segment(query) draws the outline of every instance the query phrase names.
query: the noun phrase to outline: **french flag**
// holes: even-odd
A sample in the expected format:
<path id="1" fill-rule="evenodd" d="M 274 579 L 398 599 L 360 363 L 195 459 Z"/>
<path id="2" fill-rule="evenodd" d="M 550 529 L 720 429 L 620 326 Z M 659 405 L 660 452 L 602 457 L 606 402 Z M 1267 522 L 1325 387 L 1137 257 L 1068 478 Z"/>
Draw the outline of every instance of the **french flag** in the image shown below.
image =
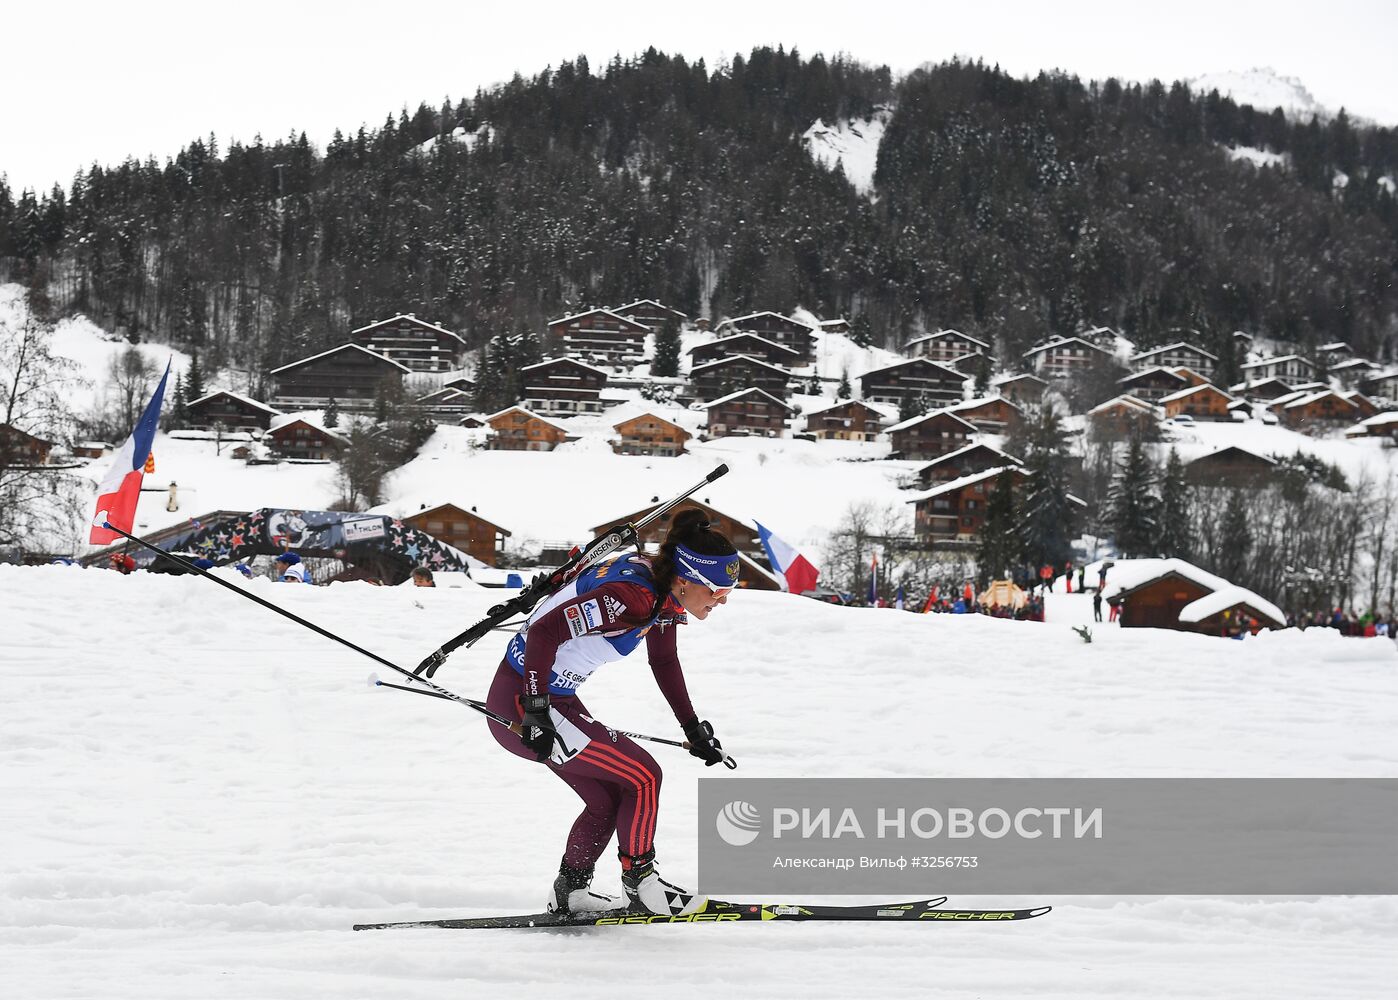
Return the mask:
<path id="1" fill-rule="evenodd" d="M 157 428 L 170 367 L 167 362 L 167 368 L 141 417 L 130 435 L 116 455 L 113 465 L 100 485 L 89 540 L 93 544 L 108 544 L 123 536 L 102 526 L 105 522 L 129 532 L 134 527 L 134 518 L 146 464 Z"/>
<path id="2" fill-rule="evenodd" d="M 816 588 L 820 571 L 807 561 L 804 556 L 790 545 L 779 538 L 759 522 L 756 521 L 759 533 L 759 539 L 774 570 L 782 575 L 788 592 L 798 595 Z"/>

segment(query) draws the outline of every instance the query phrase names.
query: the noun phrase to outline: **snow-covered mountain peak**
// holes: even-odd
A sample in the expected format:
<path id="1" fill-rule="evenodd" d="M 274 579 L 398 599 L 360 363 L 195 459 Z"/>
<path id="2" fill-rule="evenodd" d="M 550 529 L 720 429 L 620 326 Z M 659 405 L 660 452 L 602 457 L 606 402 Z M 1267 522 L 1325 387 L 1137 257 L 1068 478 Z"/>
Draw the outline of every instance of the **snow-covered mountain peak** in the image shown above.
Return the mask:
<path id="1" fill-rule="evenodd" d="M 1243 71 L 1228 71 L 1205 74 L 1185 81 L 1195 94 L 1205 94 L 1214 90 L 1240 104 L 1250 104 L 1256 109 L 1268 111 L 1279 106 L 1290 118 L 1307 118 L 1314 115 L 1329 117 L 1334 113 L 1320 104 L 1300 80 L 1280 74 L 1271 67 L 1261 67 Z"/>

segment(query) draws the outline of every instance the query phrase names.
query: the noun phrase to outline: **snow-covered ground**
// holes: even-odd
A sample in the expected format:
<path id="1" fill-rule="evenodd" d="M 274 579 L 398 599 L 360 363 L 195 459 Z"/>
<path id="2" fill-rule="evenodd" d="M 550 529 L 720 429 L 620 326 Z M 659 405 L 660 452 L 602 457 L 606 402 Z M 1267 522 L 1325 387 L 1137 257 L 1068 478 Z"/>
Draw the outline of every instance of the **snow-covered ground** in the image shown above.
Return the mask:
<path id="1" fill-rule="evenodd" d="M 826 168 L 833 170 L 838 163 L 845 175 L 860 194 L 867 196 L 872 194 L 879 146 L 892 113 L 889 109 L 880 108 L 869 119 L 851 119 L 828 124 L 818 118 L 802 135 L 802 140 L 812 158 Z"/>
<path id="2" fill-rule="evenodd" d="M 351 932 L 353 922 L 536 910 L 551 879 L 578 801 L 555 778 L 497 749 L 479 718 L 456 706 L 364 685 L 373 664 L 203 580 L 73 569 L 0 567 L 5 626 L 0 644 L 0 993 L 13 998 L 427 998 L 564 992 L 571 997 L 755 995 L 813 997 L 1367 997 L 1389 996 L 1398 971 L 1398 900 L 1388 897 L 1280 899 L 1224 897 L 955 898 L 958 905 L 1054 904 L 1052 915 L 1019 926 L 753 925 L 503 932 Z M 1096 629 L 1090 646 L 1064 625 L 833 607 L 778 594 L 743 593 L 680 638 L 691 694 L 748 777 L 1393 776 L 1398 773 L 1398 654 L 1387 640 L 1342 639 L 1327 630 L 1267 634 L 1241 642 L 1150 630 Z M 498 591 L 288 587 L 259 580 L 248 587 L 396 661 L 409 664 L 498 599 Z M 666 775 L 657 841 L 666 876 L 693 885 L 698 761 L 657 747 Z M 599 671 L 587 688 L 588 705 L 609 722 L 664 735 L 676 728 L 643 663 L 622 662 Z M 463 694 L 483 695 L 502 643 L 457 653 L 436 679 Z M 890 724 L 908 697 L 924 725 Z M 598 880 L 616 881 L 605 859 Z"/>

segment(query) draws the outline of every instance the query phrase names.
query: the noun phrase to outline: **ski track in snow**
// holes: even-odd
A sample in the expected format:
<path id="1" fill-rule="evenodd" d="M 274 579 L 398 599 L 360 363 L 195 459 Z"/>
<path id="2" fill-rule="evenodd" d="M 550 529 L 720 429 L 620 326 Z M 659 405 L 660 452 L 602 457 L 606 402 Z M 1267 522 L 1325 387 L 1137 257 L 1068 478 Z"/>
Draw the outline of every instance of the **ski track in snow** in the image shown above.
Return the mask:
<path id="1" fill-rule="evenodd" d="M 0 672 L 7 689 L 0 724 L 0 996 L 23 998 L 432 998 L 560 986 L 572 998 L 637 993 L 708 996 L 725 987 L 753 995 L 923 997 L 1372 997 L 1387 995 L 1397 974 L 1398 900 L 1391 898 L 955 897 L 954 906 L 1056 905 L 1052 915 L 1017 926 L 720 925 L 616 930 L 351 932 L 353 922 L 538 910 L 577 802 L 555 778 L 499 751 L 478 718 L 454 706 L 365 685 L 373 663 L 197 579 L 2 566 Z M 739 776 L 1391 776 L 1398 772 L 1394 717 L 1398 655 L 1388 640 L 1345 640 L 1327 631 L 1269 634 L 1243 642 L 1099 625 L 1089 646 L 1069 629 L 1088 609 L 1087 597 L 1054 595 L 1048 625 L 831 607 L 776 594 L 740 594 L 709 621 L 685 627 L 680 646 L 694 702 L 741 764 Z M 500 597 L 492 591 L 287 587 L 260 580 L 246 586 L 394 660 L 409 665 Z M 609 665 L 588 683 L 586 702 L 608 722 L 666 736 L 677 728 L 640 660 Z M 657 843 L 666 876 L 693 885 L 697 761 L 660 746 L 666 777 Z M 482 695 L 504 644 L 500 637 L 456 654 L 436 679 L 463 694 Z M 903 692 L 922 697 L 923 727 L 887 724 Z M 603 857 L 598 888 L 616 888 L 613 864 Z"/>

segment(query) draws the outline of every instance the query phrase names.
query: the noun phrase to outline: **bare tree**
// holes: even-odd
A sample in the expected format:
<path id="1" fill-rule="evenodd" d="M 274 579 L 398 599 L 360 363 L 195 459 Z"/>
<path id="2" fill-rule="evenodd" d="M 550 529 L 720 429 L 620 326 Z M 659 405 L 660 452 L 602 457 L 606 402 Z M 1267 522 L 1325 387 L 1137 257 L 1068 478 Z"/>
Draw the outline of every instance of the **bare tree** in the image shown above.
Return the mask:
<path id="1" fill-rule="evenodd" d="M 130 433 L 140 416 L 158 371 L 156 365 L 150 361 L 133 345 L 110 359 L 107 370 L 107 405 L 102 413 L 107 437 L 120 438 Z"/>

